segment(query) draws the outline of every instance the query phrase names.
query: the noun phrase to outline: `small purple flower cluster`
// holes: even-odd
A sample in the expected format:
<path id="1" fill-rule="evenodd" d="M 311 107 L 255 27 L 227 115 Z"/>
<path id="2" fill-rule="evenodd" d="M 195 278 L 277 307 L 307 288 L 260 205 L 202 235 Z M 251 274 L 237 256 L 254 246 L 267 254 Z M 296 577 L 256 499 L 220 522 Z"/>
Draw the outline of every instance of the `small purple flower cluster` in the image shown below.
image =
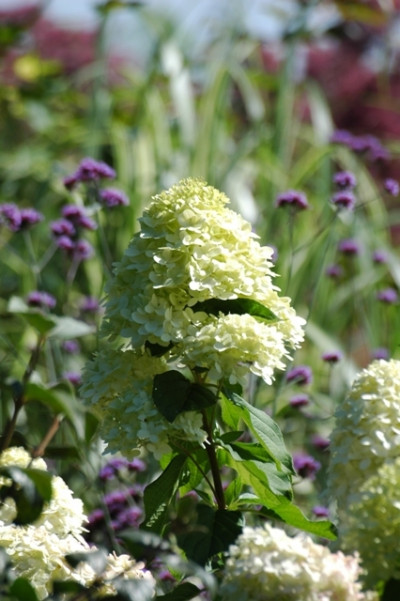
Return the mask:
<path id="1" fill-rule="evenodd" d="M 0 205 L 0 225 L 3 224 L 12 232 L 17 232 L 25 230 L 43 220 L 43 215 L 39 212 L 32 208 L 26 208 L 20 209 L 13 203 L 4 203 Z"/>
<path id="2" fill-rule="evenodd" d="M 298 475 L 304 478 L 314 479 L 316 474 L 319 470 L 321 468 L 321 464 L 311 456 L 307 454 L 303 453 L 296 453 L 293 457 L 293 461 L 294 467 Z"/>
<path id="3" fill-rule="evenodd" d="M 114 179 L 116 175 L 115 170 L 102 161 L 97 161 L 89 157 L 87 157 L 82 160 L 77 169 L 74 173 L 64 178 L 63 182 L 65 187 L 69 190 L 72 190 L 78 183 L 85 182 L 96 182 L 102 179 Z"/>
<path id="4" fill-rule="evenodd" d="M 305 194 L 299 191 L 295 190 L 288 190 L 278 195 L 275 203 L 276 207 L 285 207 L 289 206 L 297 210 L 304 210 L 308 208 L 308 202 Z"/>
<path id="5" fill-rule="evenodd" d="M 384 182 L 384 189 L 392 196 L 397 197 L 399 194 L 400 188 L 399 183 L 395 180 L 391 178 L 387 178 Z"/>
<path id="6" fill-rule="evenodd" d="M 93 253 L 93 249 L 89 242 L 80 237 L 82 230 L 93 230 L 97 228 L 96 224 L 87 214 L 85 209 L 76 205 L 65 205 L 62 209 L 62 217 L 51 223 L 50 227 L 58 247 L 63 250 L 74 259 L 80 261 L 89 258 Z"/>
<path id="7" fill-rule="evenodd" d="M 356 199 L 352 191 L 357 182 L 355 175 L 351 172 L 347 171 L 341 171 L 334 174 L 333 181 L 339 190 L 332 196 L 331 201 L 338 209 L 345 209 L 352 210 L 356 202 Z"/>
<path id="8" fill-rule="evenodd" d="M 126 470 L 129 472 L 142 472 L 147 468 L 144 462 L 138 458 L 135 458 L 131 461 L 125 458 L 114 458 L 107 463 L 104 467 L 102 467 L 99 473 L 99 478 L 102 480 L 108 481 L 113 479 L 119 475 L 121 471 Z"/>
<path id="9" fill-rule="evenodd" d="M 91 157 L 87 157 L 82 160 L 77 169 L 74 173 L 63 179 L 64 186 L 69 190 L 73 190 L 79 183 L 93 183 L 97 184 L 101 179 L 113 179 L 117 176 L 115 170 L 103 161 L 97 161 Z M 114 188 L 107 188 L 98 190 L 96 186 L 97 197 L 97 201 L 103 206 L 107 208 L 112 208 L 118 206 L 125 206 L 129 204 L 128 197 L 121 190 Z"/>
<path id="10" fill-rule="evenodd" d="M 360 153 L 366 153 L 368 157 L 371 161 L 383 160 L 387 160 L 391 157 L 388 151 L 375 136 L 369 135 L 362 135 L 358 136 L 353 134 L 346 130 L 336 130 L 331 138 L 331 142 L 344 145 L 346 146 L 355 152 Z"/>
<path id="11" fill-rule="evenodd" d="M 312 371 L 310 367 L 306 365 L 299 365 L 292 368 L 287 372 L 286 377 L 286 381 L 289 383 L 294 383 L 298 385 L 307 385 L 311 383 L 313 376 Z"/>
<path id="12" fill-rule="evenodd" d="M 56 305 L 56 301 L 55 297 L 48 293 L 44 291 L 38 291 L 36 290 L 29 293 L 26 300 L 28 305 L 32 307 L 37 307 L 43 309 L 53 309 Z"/>
<path id="13" fill-rule="evenodd" d="M 138 528 L 143 516 L 142 500 L 143 494 L 143 486 L 136 484 L 124 490 L 116 490 L 106 494 L 103 498 L 104 508 L 97 508 L 91 512 L 88 518 L 88 534 L 87 536 L 88 540 L 94 540 L 96 531 L 104 532 L 104 527 L 108 520 L 109 525 L 115 533 L 129 527 Z"/>

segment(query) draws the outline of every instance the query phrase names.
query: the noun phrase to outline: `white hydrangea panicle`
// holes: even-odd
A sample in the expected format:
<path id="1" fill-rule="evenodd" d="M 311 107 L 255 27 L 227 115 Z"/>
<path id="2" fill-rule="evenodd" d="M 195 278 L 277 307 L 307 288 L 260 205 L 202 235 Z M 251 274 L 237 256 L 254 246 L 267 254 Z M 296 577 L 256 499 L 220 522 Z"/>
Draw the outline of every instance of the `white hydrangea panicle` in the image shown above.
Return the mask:
<path id="1" fill-rule="evenodd" d="M 310 537 L 303 534 L 290 537 L 281 529 L 265 524 L 264 527 L 245 527 L 235 544 L 230 548 L 220 592 L 222 601 L 303 601 L 378 601 L 378 595 L 372 592 L 364 593 L 359 582 L 361 571 L 357 556 L 346 556 L 341 552 L 333 553 L 326 547 L 315 543 Z"/>
<path id="2" fill-rule="evenodd" d="M 335 414 L 336 424 L 331 436 L 331 457 L 329 471 L 329 488 L 339 507 L 345 509 L 352 497 L 369 476 L 374 475 L 379 467 L 389 458 L 393 459 L 400 455 L 400 360 L 376 360 L 358 374 L 347 397 L 339 406 Z"/>
<path id="3" fill-rule="evenodd" d="M 328 492 L 337 505 L 339 540 L 342 547 L 351 551 L 358 550 L 366 571 L 365 581 L 370 584 L 393 577 L 400 578 L 398 540 L 400 533 L 400 464 L 398 460 L 400 453 L 400 360 L 375 360 L 357 376 L 347 397 L 336 412 L 336 424 L 331 436 L 331 458 L 328 476 Z"/>
<path id="4" fill-rule="evenodd" d="M 13 523 L 16 513 L 15 503 L 9 497 L 0 508 L 0 545 L 9 555 L 14 570 L 17 575 L 28 579 L 40 599 L 47 598 L 52 591 L 52 582 L 58 580 L 74 580 L 85 586 L 91 585 L 98 576 L 87 563 L 80 563 L 77 568 L 72 568 L 65 559 L 66 554 L 81 552 L 88 553 L 94 550 L 85 540 L 82 535 L 87 518 L 83 510 L 83 502 L 76 498 L 65 482 L 59 476 L 52 476 L 52 496 L 50 502 L 45 505 L 41 514 L 35 522 L 25 525 L 17 525 Z M 140 579 L 146 578 L 155 589 L 155 582 L 150 572 L 143 569 L 145 565 L 137 563 L 128 556 L 109 554 L 107 558 L 107 564 L 104 576 L 109 580 L 118 575 L 128 578 Z M 30 454 L 21 447 L 11 447 L 0 453 L 0 466 L 17 466 L 22 468 L 31 467 L 42 470 L 47 470 L 45 461 L 39 457 L 32 460 Z M 111 584 L 104 587 L 104 595 L 114 592 Z M 7 483 L 4 478 L 0 482 L 0 488 Z"/>
<path id="5" fill-rule="evenodd" d="M 270 383 L 275 369 L 283 369 L 290 352 L 302 342 L 304 320 L 295 313 L 288 298 L 279 296 L 279 290 L 273 282 L 272 248 L 261 246 L 249 223 L 227 207 L 229 200 L 224 194 L 200 180 L 188 179 L 155 196 L 140 220 L 140 231 L 133 237 L 108 286 L 106 308 L 100 336 L 107 339 L 93 365 L 88 364 L 81 393 L 87 401 L 101 410 L 103 419 L 103 435 L 109 450 L 127 453 L 139 446 L 165 449 L 169 438 L 178 427 L 179 419 L 169 424 L 156 412 L 150 396 L 150 381 L 155 374 L 175 368 L 192 371 L 199 367 L 208 373 L 207 382 L 215 384 L 224 379 L 244 384 L 250 371 Z M 200 303 L 212 300 L 231 301 L 238 299 L 253 300 L 269 310 L 277 319 L 266 320 L 243 312 L 206 311 Z M 195 413 L 187 411 L 185 415 L 185 426 L 180 435 L 191 441 L 200 423 Z M 133 366 L 138 360 L 150 363 L 152 359 L 156 368 L 146 381 Z M 165 348 L 164 356 L 150 357 L 153 348 Z M 130 416 L 130 425 L 119 417 L 127 412 Z M 126 346 L 114 351 L 111 344 L 122 344 Z"/>

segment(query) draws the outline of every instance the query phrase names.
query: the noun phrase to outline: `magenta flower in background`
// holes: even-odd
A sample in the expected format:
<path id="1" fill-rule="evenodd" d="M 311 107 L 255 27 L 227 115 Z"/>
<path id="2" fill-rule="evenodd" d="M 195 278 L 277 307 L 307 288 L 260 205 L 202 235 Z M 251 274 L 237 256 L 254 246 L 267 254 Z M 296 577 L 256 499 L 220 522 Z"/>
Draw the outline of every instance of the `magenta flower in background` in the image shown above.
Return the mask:
<path id="1" fill-rule="evenodd" d="M 384 347 L 380 347 L 373 349 L 371 353 L 371 357 L 373 360 L 376 359 L 381 359 L 386 360 L 388 359 L 390 355 L 388 349 Z"/>
<path id="2" fill-rule="evenodd" d="M 336 130 L 331 138 L 331 142 L 345 145 L 346 146 L 355 152 L 360 153 L 365 152 L 371 161 L 386 160 L 390 158 L 390 154 L 387 150 L 375 136 L 370 135 L 358 136 L 352 134 L 346 130 Z"/>
<path id="3" fill-rule="evenodd" d="M 329 517 L 329 510 L 327 507 L 319 505 L 317 505 L 312 508 L 312 512 L 316 517 L 327 518 Z"/>
<path id="4" fill-rule="evenodd" d="M 327 352 L 323 353 L 321 357 L 323 361 L 327 362 L 328 363 L 336 363 L 342 359 L 342 353 L 339 351 L 329 351 L 331 352 Z"/>
<path id="5" fill-rule="evenodd" d="M 30 226 L 35 224 L 43 220 L 43 215 L 39 212 L 32 208 L 26 208 L 20 210 L 20 215 L 21 221 L 19 230 L 25 229 Z"/>
<path id="6" fill-rule="evenodd" d="M 125 206 L 129 205 L 129 200 L 126 194 L 120 190 L 113 188 L 107 188 L 100 191 L 99 196 L 99 200 L 101 204 L 108 208 L 112 208 L 116 206 Z"/>
<path id="7" fill-rule="evenodd" d="M 383 250 L 378 249 L 373 252 L 372 258 L 373 262 L 379 264 L 383 264 L 387 263 L 388 257 L 387 253 Z"/>
<path id="8" fill-rule="evenodd" d="M 308 208 L 308 202 L 306 197 L 304 193 L 294 190 L 288 190 L 278 195 L 275 203 L 276 207 L 280 207 L 291 206 L 299 210 L 303 210 Z"/>
<path id="9" fill-rule="evenodd" d="M 330 445 L 330 440 L 318 434 L 315 434 L 311 439 L 311 444 L 317 449 L 321 451 L 325 451 Z"/>
<path id="10" fill-rule="evenodd" d="M 89 258 L 94 255 L 94 250 L 91 244 L 85 240 L 78 240 L 74 245 L 73 250 L 72 250 L 74 258 L 80 260 L 84 260 Z"/>
<path id="11" fill-rule="evenodd" d="M 333 178 L 334 183 L 340 188 L 345 189 L 351 189 L 355 187 L 357 183 L 356 177 L 352 172 L 346 171 L 342 171 L 336 173 Z"/>
<path id="12" fill-rule="evenodd" d="M 98 227 L 96 224 L 87 214 L 84 208 L 76 205 L 71 204 L 69 205 L 65 205 L 62 209 L 62 214 L 64 219 L 69 221 L 76 227 L 81 227 L 85 229 L 94 230 Z"/>
<path id="13" fill-rule="evenodd" d="M 98 299 L 95 298 L 90 296 L 86 296 L 81 302 L 80 307 L 81 312 L 96 313 L 99 311 L 99 303 Z"/>
<path id="14" fill-rule="evenodd" d="M 349 239 L 343 239 L 339 241 L 338 246 L 338 251 L 347 256 L 354 256 L 358 255 L 360 251 L 360 247 L 357 241 L 351 238 L 347 238 Z"/>
<path id="15" fill-rule="evenodd" d="M 79 385 L 81 382 L 81 375 L 79 372 L 73 371 L 64 371 L 62 375 L 63 379 L 67 380 L 68 381 L 75 386 Z"/>
<path id="16" fill-rule="evenodd" d="M 70 220 L 64 218 L 55 221 L 50 224 L 50 228 L 55 236 L 74 236 L 76 232 L 75 228 L 73 224 Z"/>
<path id="17" fill-rule="evenodd" d="M 339 265 L 337 264 L 328 265 L 325 271 L 326 276 L 332 278 L 332 279 L 336 279 L 340 278 L 343 274 L 343 268 Z"/>
<path id="18" fill-rule="evenodd" d="M 390 287 L 383 290 L 377 292 L 376 296 L 378 300 L 384 303 L 389 304 L 393 304 L 397 303 L 398 299 L 398 295 L 397 291 L 393 288 L 390 288 Z"/>
<path id="19" fill-rule="evenodd" d="M 399 183 L 395 180 L 391 178 L 387 178 L 384 182 L 384 189 L 391 195 L 395 197 L 399 195 L 400 188 Z"/>
<path id="20" fill-rule="evenodd" d="M 304 394 L 294 395 L 289 401 L 289 404 L 294 408 L 300 408 L 308 405 L 309 403 L 309 399 L 308 395 Z"/>
<path id="21" fill-rule="evenodd" d="M 312 371 L 310 367 L 306 365 L 299 365 L 292 368 L 287 372 L 286 377 L 286 381 L 289 383 L 295 383 L 299 385 L 306 385 L 312 383 Z"/>
<path id="22" fill-rule="evenodd" d="M 75 340 L 65 340 L 62 345 L 63 350 L 67 353 L 70 354 L 76 354 L 80 352 L 80 347 L 79 343 Z"/>
<path id="23" fill-rule="evenodd" d="M 333 204 L 340 209 L 345 209 L 352 210 L 356 203 L 356 199 L 353 193 L 349 190 L 341 190 L 333 195 L 331 199 L 332 204 Z"/>
<path id="24" fill-rule="evenodd" d="M 298 453 L 293 456 L 293 461 L 294 467 L 298 475 L 304 478 L 314 479 L 316 474 L 319 470 L 322 465 L 311 456 L 304 453 Z"/>
<path id="25" fill-rule="evenodd" d="M 56 242 L 57 246 L 61 249 L 67 251 L 72 251 L 74 248 L 75 244 L 73 240 L 68 236 L 64 235 L 60 235 L 62 236 L 57 237 Z"/>
<path id="26" fill-rule="evenodd" d="M 4 223 L 11 231 L 16 232 L 19 230 L 21 223 L 21 215 L 19 210 L 17 206 L 13 203 L 5 203 L 0 205 L 0 223 Z"/>
<path id="27" fill-rule="evenodd" d="M 74 188 L 79 182 L 96 182 L 101 179 L 114 179 L 116 175 L 115 170 L 103 161 L 98 161 L 92 158 L 88 157 L 83 159 L 74 173 L 64 178 L 63 182 L 65 187 L 70 190 Z"/>
<path id="28" fill-rule="evenodd" d="M 27 304 L 30 306 L 43 308 L 50 309 L 54 308 L 56 304 L 56 300 L 54 296 L 44 291 L 33 291 L 28 294 L 27 299 Z"/>
<path id="29" fill-rule="evenodd" d="M 32 208 L 19 209 L 14 203 L 5 203 L 0 206 L 0 223 L 4 223 L 8 229 L 14 232 L 18 232 L 27 228 L 43 220 L 43 214 Z"/>

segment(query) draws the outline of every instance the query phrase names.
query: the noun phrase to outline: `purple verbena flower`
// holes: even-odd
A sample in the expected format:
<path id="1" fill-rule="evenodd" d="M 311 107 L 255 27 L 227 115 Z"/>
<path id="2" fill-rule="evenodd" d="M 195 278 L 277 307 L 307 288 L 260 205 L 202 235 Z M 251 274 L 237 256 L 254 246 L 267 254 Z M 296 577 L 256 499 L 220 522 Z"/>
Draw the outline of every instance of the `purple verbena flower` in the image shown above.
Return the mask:
<path id="1" fill-rule="evenodd" d="M 74 241 L 68 236 L 66 235 L 61 235 L 56 239 L 56 243 L 58 247 L 59 248 L 66 251 L 71 251 L 74 249 L 75 245 Z"/>
<path id="2" fill-rule="evenodd" d="M 143 511 L 140 507 L 132 506 L 124 509 L 119 513 L 117 517 L 115 530 L 118 530 L 129 527 L 138 527 L 143 516 Z"/>
<path id="3" fill-rule="evenodd" d="M 25 229 L 32 225 L 34 225 L 39 222 L 43 220 L 43 215 L 39 212 L 32 208 L 25 208 L 20 210 L 20 215 L 21 221 L 19 230 Z"/>
<path id="4" fill-rule="evenodd" d="M 321 451 L 325 451 L 330 445 L 330 441 L 329 439 L 318 434 L 315 434 L 311 439 L 311 444 L 317 449 Z"/>
<path id="5" fill-rule="evenodd" d="M 144 472 L 146 469 L 146 463 L 140 459 L 135 457 L 133 460 L 129 461 L 128 466 L 127 466 L 129 471 L 138 472 Z"/>
<path id="6" fill-rule="evenodd" d="M 388 259 L 388 255 L 387 254 L 384 250 L 378 250 L 380 249 L 373 251 L 372 259 L 374 263 L 380 264 L 384 264 L 386 263 Z"/>
<path id="7" fill-rule="evenodd" d="M 68 381 L 72 384 L 76 386 L 80 384 L 82 378 L 80 373 L 75 371 L 64 371 L 62 375 L 63 379 L 64 379 Z"/>
<path id="8" fill-rule="evenodd" d="M 104 521 L 105 516 L 103 511 L 99 508 L 97 508 L 92 511 L 89 515 L 87 521 L 87 522 L 90 528 Z"/>
<path id="9" fill-rule="evenodd" d="M 309 399 L 308 395 L 304 394 L 299 394 L 294 396 L 289 400 L 289 404 L 294 408 L 300 408 L 308 405 L 309 403 Z"/>
<path id="10" fill-rule="evenodd" d="M 387 178 L 384 182 L 384 189 L 391 195 L 395 197 L 399 195 L 400 188 L 399 183 L 395 180 L 391 178 Z"/>
<path id="11" fill-rule="evenodd" d="M 96 298 L 88 296 L 83 299 L 80 305 L 80 308 L 82 312 L 95 313 L 97 313 L 99 309 L 99 302 Z"/>
<path id="12" fill-rule="evenodd" d="M 79 343 L 75 340 L 65 340 L 62 345 L 63 350 L 67 353 L 70 354 L 75 354 L 79 353 L 80 349 L 80 347 Z"/>
<path id="13" fill-rule="evenodd" d="M 345 209 L 352 210 L 356 202 L 356 199 L 353 193 L 349 190 L 341 190 L 333 195 L 331 199 L 332 204 L 333 204 L 340 209 Z"/>
<path id="14" fill-rule="evenodd" d="M 98 161 L 89 157 L 83 159 L 78 167 L 77 174 L 79 181 L 83 182 L 86 181 L 96 181 L 100 179 L 111 179 L 115 178 L 116 174 L 115 170 L 103 161 Z"/>
<path id="15" fill-rule="evenodd" d="M 116 175 L 115 170 L 102 161 L 97 161 L 92 158 L 88 157 L 83 159 L 74 173 L 64 178 L 63 182 L 65 187 L 69 190 L 72 190 L 78 183 L 83 182 L 97 181 L 100 179 L 113 179 Z"/>
<path id="16" fill-rule="evenodd" d="M 81 227 L 85 229 L 94 230 L 97 228 L 96 224 L 86 213 L 85 209 L 76 205 L 65 205 L 62 209 L 62 214 L 64 218 L 72 223 L 76 227 Z"/>
<path id="17" fill-rule="evenodd" d="M 17 206 L 13 203 L 5 203 L 0 205 L 0 223 L 4 223 L 8 229 L 14 232 L 19 231 L 21 223 L 21 215 L 20 211 Z"/>
<path id="18" fill-rule="evenodd" d="M 343 269 L 340 265 L 336 264 L 333 264 L 326 267 L 325 273 L 327 276 L 333 279 L 337 279 L 341 277 L 343 274 Z"/>
<path id="19" fill-rule="evenodd" d="M 393 304 L 397 303 L 398 299 L 398 295 L 397 291 L 393 288 L 389 287 L 390 288 L 387 288 L 377 292 L 376 296 L 378 300 L 387 304 Z"/>
<path id="20" fill-rule="evenodd" d="M 287 372 L 286 377 L 286 381 L 289 383 L 293 382 L 299 385 L 306 385 L 311 383 L 312 379 L 312 371 L 310 367 L 306 365 L 299 365 L 292 368 Z"/>
<path id="21" fill-rule="evenodd" d="M 50 224 L 51 230 L 55 236 L 61 236 L 63 235 L 68 236 L 73 236 L 76 232 L 75 228 L 73 224 L 70 220 L 64 218 L 55 221 Z"/>
<path id="22" fill-rule="evenodd" d="M 80 260 L 84 260 L 90 258 L 94 254 L 94 250 L 91 244 L 85 240 L 78 240 L 75 244 L 73 250 L 73 254 L 76 259 Z"/>
<path id="23" fill-rule="evenodd" d="M 317 505 L 312 508 L 312 510 L 313 514 L 317 517 L 325 518 L 329 517 L 329 510 L 328 508 L 324 506 Z"/>
<path id="24" fill-rule="evenodd" d="M 343 239 L 339 241 L 338 246 L 338 251 L 347 256 L 353 256 L 357 255 L 360 251 L 360 247 L 357 241 L 351 238 L 347 239 Z"/>
<path id="25" fill-rule="evenodd" d="M 56 300 L 55 297 L 48 293 L 43 291 L 33 291 L 28 294 L 27 299 L 27 304 L 30 306 L 43 308 L 50 309 L 54 308 L 56 304 Z"/>
<path id="26" fill-rule="evenodd" d="M 304 193 L 294 190 L 288 190 L 277 196 L 276 202 L 276 207 L 280 207 L 291 206 L 299 210 L 303 210 L 308 208 L 308 202 L 306 197 Z"/>
<path id="27" fill-rule="evenodd" d="M 341 360 L 342 356 L 342 352 L 335 350 L 337 351 L 331 351 L 323 353 L 321 357 L 323 361 L 327 362 L 328 363 L 336 363 Z"/>
<path id="28" fill-rule="evenodd" d="M 379 347 L 374 349 L 373 349 L 371 353 L 371 358 L 374 359 L 380 359 L 387 360 L 389 357 L 389 352 L 387 348 L 383 347 Z"/>
<path id="29" fill-rule="evenodd" d="M 100 191 L 99 196 L 99 200 L 101 204 L 108 208 L 112 208 L 118 206 L 125 206 L 129 205 L 129 200 L 127 196 L 123 191 L 113 188 L 107 188 Z"/>
<path id="30" fill-rule="evenodd" d="M 293 456 L 293 461 L 294 467 L 299 476 L 303 478 L 308 478 L 312 481 L 314 479 L 316 474 L 322 465 L 311 456 L 303 453 L 298 453 Z"/>
<path id="31" fill-rule="evenodd" d="M 352 172 L 346 171 L 342 171 L 336 173 L 333 178 L 334 183 L 341 189 L 351 189 L 355 187 L 357 183 L 356 177 Z"/>

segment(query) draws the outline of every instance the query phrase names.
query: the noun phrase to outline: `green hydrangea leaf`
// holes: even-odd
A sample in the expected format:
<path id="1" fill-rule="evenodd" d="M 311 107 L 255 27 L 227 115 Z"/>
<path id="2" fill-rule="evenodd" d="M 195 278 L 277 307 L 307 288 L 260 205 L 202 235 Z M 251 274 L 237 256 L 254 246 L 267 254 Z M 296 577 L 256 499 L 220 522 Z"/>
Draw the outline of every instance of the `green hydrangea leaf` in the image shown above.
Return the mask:
<path id="1" fill-rule="evenodd" d="M 155 599 L 155 601 L 188 601 L 199 595 L 201 591 L 198 587 L 191 583 L 187 582 L 180 584 L 176 587 L 170 592 L 164 595 L 158 596 Z"/>
<path id="2" fill-rule="evenodd" d="M 45 471 L 32 468 L 23 468 L 15 466 L 9 466 L 0 468 L 0 475 L 11 477 L 12 483 L 8 486 L 3 486 L 0 490 L 0 499 L 4 501 L 7 497 L 11 497 L 15 501 L 17 512 L 14 523 L 18 525 L 24 525 L 34 522 L 41 514 L 44 504 L 50 501 L 52 493 L 51 474 Z"/>
<path id="3" fill-rule="evenodd" d="M 218 316 L 219 313 L 228 314 L 237 314 L 239 315 L 248 314 L 270 322 L 274 322 L 278 320 L 277 316 L 268 308 L 257 301 L 247 298 L 225 299 L 212 298 L 197 303 L 192 307 L 193 311 L 201 311 Z"/>
<path id="4" fill-rule="evenodd" d="M 170 502 L 178 487 L 181 474 L 187 459 L 184 455 L 176 455 L 167 467 L 157 479 L 146 487 L 144 493 L 145 521 L 143 527 L 159 534 L 161 533 L 164 525 L 167 512 Z"/>
<path id="5" fill-rule="evenodd" d="M 9 591 L 13 598 L 17 601 L 39 601 L 39 597 L 37 595 L 35 590 L 32 586 L 27 579 L 20 577 L 14 580 L 10 587 Z"/>
<path id="6" fill-rule="evenodd" d="M 216 395 L 208 388 L 199 384 L 192 382 L 177 370 L 171 370 L 154 376 L 153 389 L 153 399 L 157 409 L 171 424 L 178 415 L 184 411 L 202 410 L 216 403 L 217 399 Z"/>
<path id="7" fill-rule="evenodd" d="M 274 460 L 278 468 L 290 474 L 295 474 L 291 455 L 287 451 L 281 431 L 279 427 L 274 420 L 263 411 L 254 407 L 237 394 L 225 389 L 224 392 L 228 397 L 222 398 L 223 411 L 223 415 L 227 415 L 229 422 L 237 427 L 238 422 L 242 420 L 247 426 L 269 457 Z"/>
<path id="8" fill-rule="evenodd" d="M 205 565 L 208 560 L 218 553 L 227 551 L 230 545 L 232 545 L 241 532 L 243 527 L 242 518 L 242 513 L 238 511 L 216 509 L 200 503 L 197 508 L 198 516 L 197 523 L 192 526 L 192 528 L 178 537 L 178 544 L 185 552 L 187 557 L 201 565 Z"/>

